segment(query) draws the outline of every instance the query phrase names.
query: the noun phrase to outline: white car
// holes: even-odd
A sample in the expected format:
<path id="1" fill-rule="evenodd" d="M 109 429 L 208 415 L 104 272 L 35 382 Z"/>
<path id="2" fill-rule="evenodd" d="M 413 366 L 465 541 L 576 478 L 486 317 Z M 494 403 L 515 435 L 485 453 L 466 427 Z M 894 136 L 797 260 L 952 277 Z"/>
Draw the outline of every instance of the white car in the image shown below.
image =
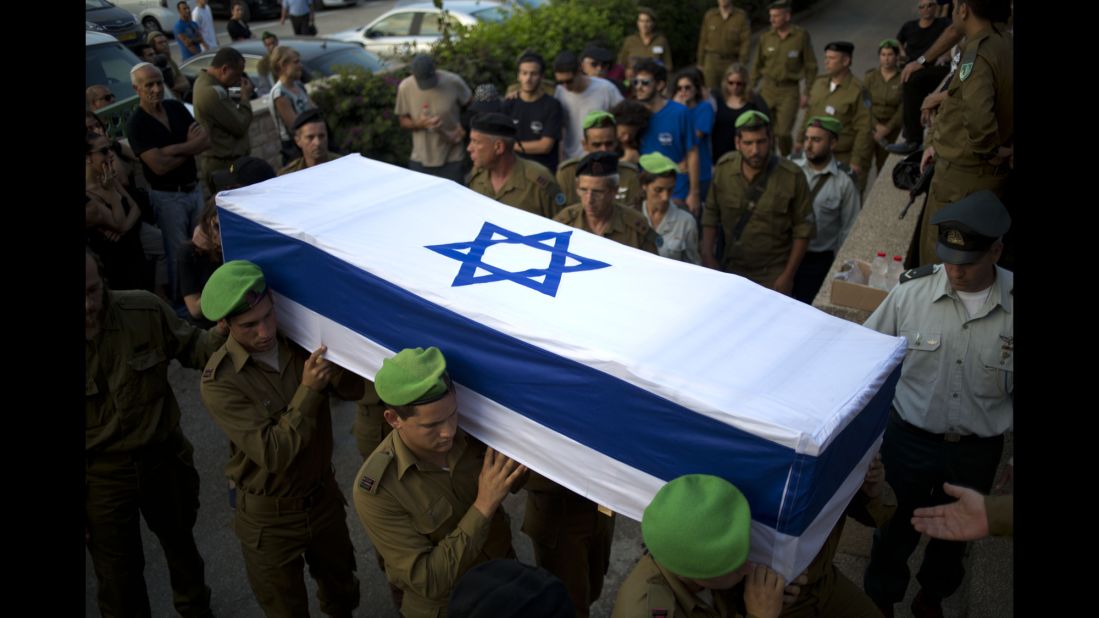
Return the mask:
<path id="1" fill-rule="evenodd" d="M 176 9 L 177 0 L 112 0 L 113 4 L 135 15 L 147 32 L 159 31 L 171 38 L 174 25 L 179 19 L 179 15 Z M 189 4 L 193 6 L 194 2 L 190 0 Z"/>
<path id="2" fill-rule="evenodd" d="M 427 52 L 441 37 L 443 19 L 442 12 L 430 2 L 420 2 L 393 8 L 365 26 L 326 35 L 327 38 L 358 43 L 368 50 L 381 56 L 391 56 L 407 52 Z M 474 26 L 482 22 L 501 22 L 510 17 L 512 9 L 507 5 L 485 0 L 458 0 L 445 2 L 443 7 L 451 24 Z"/>

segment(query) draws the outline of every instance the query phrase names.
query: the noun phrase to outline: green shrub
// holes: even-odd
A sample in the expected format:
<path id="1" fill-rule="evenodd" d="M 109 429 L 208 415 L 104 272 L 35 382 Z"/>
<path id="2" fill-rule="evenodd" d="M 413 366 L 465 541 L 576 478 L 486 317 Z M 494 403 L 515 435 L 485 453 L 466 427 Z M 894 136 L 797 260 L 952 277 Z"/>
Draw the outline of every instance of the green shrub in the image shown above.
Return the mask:
<path id="1" fill-rule="evenodd" d="M 406 68 L 394 73 L 379 75 L 357 68 L 348 68 L 339 70 L 338 75 L 329 78 L 310 95 L 324 115 L 331 133 L 330 144 L 333 149 L 345 154 L 356 152 L 373 159 L 403 166 L 407 165 L 411 149 L 410 133 L 400 128 L 398 119 L 393 112 L 398 83 L 409 74 Z"/>

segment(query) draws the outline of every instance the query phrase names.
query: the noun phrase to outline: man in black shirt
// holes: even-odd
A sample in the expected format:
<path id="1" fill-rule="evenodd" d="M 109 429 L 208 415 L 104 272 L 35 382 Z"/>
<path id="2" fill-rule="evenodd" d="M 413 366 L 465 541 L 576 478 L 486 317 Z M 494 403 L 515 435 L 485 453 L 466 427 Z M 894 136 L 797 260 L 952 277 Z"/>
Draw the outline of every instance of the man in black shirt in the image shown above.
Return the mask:
<path id="1" fill-rule="evenodd" d="M 165 87 L 162 72 L 153 64 L 141 63 L 131 68 L 131 82 L 139 97 L 139 106 L 135 109 L 127 124 L 127 137 L 134 153 L 141 159 L 145 177 L 150 186 L 149 196 L 159 227 L 163 234 L 168 271 L 169 287 L 174 297 L 176 293 L 176 256 L 181 245 L 190 239 L 203 207 L 203 190 L 197 179 L 195 156 L 209 148 L 210 142 L 206 130 L 194 120 L 183 104 L 175 100 L 164 100 Z"/>
<path id="2" fill-rule="evenodd" d="M 539 54 L 528 51 L 519 58 L 518 65 L 519 92 L 517 97 L 505 100 L 500 111 L 517 122 L 515 150 L 521 157 L 543 164 L 552 174 L 557 168 L 563 115 L 560 102 L 554 96 L 547 96 L 542 87 L 542 79 L 544 71 L 544 60 Z"/>
<path id="3" fill-rule="evenodd" d="M 927 65 L 925 69 L 913 74 L 904 82 L 902 96 L 902 107 L 903 131 L 906 143 L 886 146 L 887 150 L 901 154 L 908 154 L 919 149 L 923 138 L 923 129 L 920 119 L 920 107 L 925 97 L 936 89 L 949 70 L 949 66 L 936 64 L 936 58 L 925 58 L 925 53 L 951 23 L 948 18 L 936 17 L 938 9 L 935 0 L 918 0 L 917 8 L 919 19 L 906 22 L 901 28 L 897 36 L 907 61 Z"/>

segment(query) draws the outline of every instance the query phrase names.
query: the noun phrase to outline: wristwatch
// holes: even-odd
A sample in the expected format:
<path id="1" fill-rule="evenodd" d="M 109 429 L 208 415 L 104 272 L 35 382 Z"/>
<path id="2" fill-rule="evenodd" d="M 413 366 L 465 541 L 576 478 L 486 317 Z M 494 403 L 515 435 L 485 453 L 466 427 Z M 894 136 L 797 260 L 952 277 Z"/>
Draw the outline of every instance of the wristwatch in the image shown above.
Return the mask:
<path id="1" fill-rule="evenodd" d="M 920 65 L 925 65 L 927 60 L 925 56 L 921 55 L 919 58 L 917 58 L 915 62 Z"/>

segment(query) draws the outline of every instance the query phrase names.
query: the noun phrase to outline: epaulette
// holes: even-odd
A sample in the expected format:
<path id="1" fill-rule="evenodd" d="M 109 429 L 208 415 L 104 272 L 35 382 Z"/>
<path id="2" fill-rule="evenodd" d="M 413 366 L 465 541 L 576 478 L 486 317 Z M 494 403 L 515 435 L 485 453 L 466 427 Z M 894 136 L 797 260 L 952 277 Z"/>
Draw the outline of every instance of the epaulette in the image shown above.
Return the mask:
<path id="1" fill-rule="evenodd" d="M 581 159 L 577 157 L 578 158 L 571 158 L 561 162 L 557 167 L 558 171 L 570 166 L 575 165 L 579 163 Z"/>
<path id="2" fill-rule="evenodd" d="M 835 161 L 837 168 L 848 175 L 852 180 L 857 182 L 857 176 L 853 169 L 846 163 L 835 158 Z"/>
<path id="3" fill-rule="evenodd" d="M 649 583 L 647 597 L 649 614 L 650 618 L 674 618 L 676 606 L 674 594 L 670 588 L 664 583 L 662 579 L 653 578 Z"/>
<path id="4" fill-rule="evenodd" d="M 929 264 L 927 265 L 905 271 L 899 277 L 899 283 L 902 284 L 912 280 L 930 275 L 935 272 L 935 264 Z"/>
<path id="5" fill-rule="evenodd" d="M 359 488 L 369 494 L 376 494 L 383 476 L 390 463 L 394 460 L 394 456 L 391 451 L 379 449 L 372 453 L 363 466 L 363 471 L 358 483 Z"/>
<path id="6" fill-rule="evenodd" d="M 635 163 L 627 161 L 619 161 L 617 165 L 621 168 L 625 168 L 630 169 L 634 171 L 638 171 L 640 170 L 639 166 Z"/>
<path id="7" fill-rule="evenodd" d="M 971 74 L 974 63 L 978 55 L 978 50 L 980 43 L 978 41 L 978 45 L 969 45 L 963 54 L 958 66 L 958 76 L 960 81 L 965 81 Z"/>
<path id="8" fill-rule="evenodd" d="M 736 149 L 727 152 L 718 159 L 715 163 L 715 167 L 723 164 L 735 157 L 738 153 Z"/>
<path id="9" fill-rule="evenodd" d="M 216 375 L 217 369 L 223 360 L 228 357 L 227 346 L 223 345 L 211 355 L 203 371 L 201 381 L 204 383 L 212 381 Z"/>

